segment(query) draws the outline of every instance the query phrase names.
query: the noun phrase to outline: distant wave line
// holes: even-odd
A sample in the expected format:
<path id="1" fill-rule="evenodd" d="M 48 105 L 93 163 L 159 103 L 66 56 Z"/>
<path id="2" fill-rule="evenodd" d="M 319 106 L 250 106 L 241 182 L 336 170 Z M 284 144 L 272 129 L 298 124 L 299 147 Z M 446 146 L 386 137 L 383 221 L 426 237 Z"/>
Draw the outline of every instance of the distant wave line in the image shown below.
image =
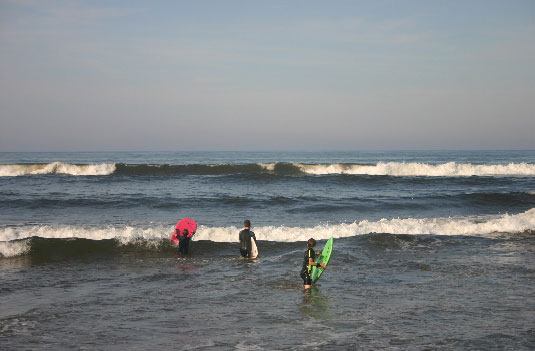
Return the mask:
<path id="1" fill-rule="evenodd" d="M 0 176 L 12 176 L 39 175 L 55 174 L 59 175 L 82 176 L 88 176 L 109 175 L 114 173 L 116 169 L 116 164 L 112 163 L 90 164 L 83 164 L 79 165 L 75 164 L 60 162 L 51 162 L 53 163 L 41 164 L 16 164 L 0 165 Z"/>
<path id="2" fill-rule="evenodd" d="M 438 164 L 407 162 L 379 162 L 375 164 L 338 163 L 328 164 L 315 164 L 279 162 L 265 163 L 234 164 L 230 163 L 214 164 L 185 164 L 181 165 L 163 164 L 135 164 L 113 163 L 87 164 L 76 164 L 61 162 L 53 162 L 45 164 L 8 164 L 0 165 L 0 176 L 53 175 L 88 176 L 126 175 L 135 176 L 168 176 L 184 174 L 215 175 L 250 174 L 258 174 L 262 173 L 286 175 L 361 175 L 407 177 L 459 177 L 482 176 L 535 176 L 535 164 L 529 163 L 487 164 L 478 164 L 450 162 Z"/>
<path id="3" fill-rule="evenodd" d="M 296 164 L 304 173 L 320 175 L 333 174 L 364 175 L 406 176 L 448 177 L 469 176 L 535 176 L 535 164 L 521 163 L 511 163 L 504 165 L 499 164 L 481 165 L 476 165 L 469 163 L 462 164 L 462 163 L 451 162 L 439 164 L 394 162 L 380 162 L 374 165 L 342 164 L 319 165 L 301 164 Z"/>

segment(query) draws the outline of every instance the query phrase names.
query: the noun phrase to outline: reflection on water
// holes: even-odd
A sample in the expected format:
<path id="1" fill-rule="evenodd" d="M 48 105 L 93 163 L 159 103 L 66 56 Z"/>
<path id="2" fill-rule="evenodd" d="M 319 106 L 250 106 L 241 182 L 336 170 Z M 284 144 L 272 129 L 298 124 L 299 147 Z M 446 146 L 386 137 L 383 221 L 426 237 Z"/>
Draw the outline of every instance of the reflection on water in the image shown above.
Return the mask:
<path id="1" fill-rule="evenodd" d="M 179 270 L 183 272 L 194 272 L 198 271 L 198 269 L 195 265 L 183 266 L 178 265 L 176 266 L 177 270 Z"/>
<path id="2" fill-rule="evenodd" d="M 310 317 L 320 320 L 324 321 L 330 319 L 331 316 L 329 302 L 329 298 L 322 293 L 318 288 L 314 287 L 303 291 L 303 298 L 302 303 L 300 307 L 300 312 Z"/>

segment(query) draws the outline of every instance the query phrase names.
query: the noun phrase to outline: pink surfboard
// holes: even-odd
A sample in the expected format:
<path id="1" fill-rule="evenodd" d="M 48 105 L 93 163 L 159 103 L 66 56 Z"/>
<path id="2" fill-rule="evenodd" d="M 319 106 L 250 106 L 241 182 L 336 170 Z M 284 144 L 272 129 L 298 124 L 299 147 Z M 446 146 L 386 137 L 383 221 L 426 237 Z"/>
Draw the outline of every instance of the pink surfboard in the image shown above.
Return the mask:
<path id="1" fill-rule="evenodd" d="M 195 233 L 197 228 L 197 224 L 194 220 L 187 218 L 183 218 L 177 223 L 175 229 L 176 227 L 177 232 L 181 233 L 184 229 L 188 229 L 189 235 L 188 233 L 187 237 L 192 237 Z M 174 243 L 178 243 L 179 239 L 176 236 L 174 231 L 172 235 L 171 234 L 171 239 Z"/>

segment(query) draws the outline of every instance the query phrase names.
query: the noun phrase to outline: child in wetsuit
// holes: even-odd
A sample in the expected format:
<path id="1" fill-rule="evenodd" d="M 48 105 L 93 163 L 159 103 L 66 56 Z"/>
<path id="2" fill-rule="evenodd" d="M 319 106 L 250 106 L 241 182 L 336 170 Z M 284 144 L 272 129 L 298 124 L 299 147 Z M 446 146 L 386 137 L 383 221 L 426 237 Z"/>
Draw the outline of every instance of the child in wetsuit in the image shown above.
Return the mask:
<path id="1" fill-rule="evenodd" d="M 314 262 L 316 254 L 314 250 L 316 243 L 315 239 L 310 238 L 307 243 L 308 248 L 306 252 L 305 251 L 303 266 L 300 275 L 304 282 L 304 288 L 307 289 L 311 288 L 312 283 L 310 275 L 311 270 L 313 266 L 318 266 L 324 269 L 326 267 L 323 263 L 319 264 Z M 318 254 L 321 254 L 321 251 L 318 251 Z"/>
<path id="2" fill-rule="evenodd" d="M 191 238 L 192 237 L 188 237 L 189 232 L 188 229 L 184 229 L 180 236 L 177 233 L 177 237 L 179 240 L 179 247 L 178 252 L 182 254 L 186 254 L 188 253 L 189 245 Z"/>

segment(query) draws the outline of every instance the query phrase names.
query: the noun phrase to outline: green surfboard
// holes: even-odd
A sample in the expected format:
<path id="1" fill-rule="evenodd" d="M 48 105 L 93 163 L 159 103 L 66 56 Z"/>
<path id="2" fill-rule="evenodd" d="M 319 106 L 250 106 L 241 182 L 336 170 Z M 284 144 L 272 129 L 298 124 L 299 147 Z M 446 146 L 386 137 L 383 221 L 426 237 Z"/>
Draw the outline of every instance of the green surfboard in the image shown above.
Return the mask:
<path id="1" fill-rule="evenodd" d="M 331 237 L 326 243 L 321 253 L 315 260 L 316 263 L 323 263 L 326 267 L 331 257 L 331 256 L 333 245 L 333 238 Z M 322 274 L 324 270 L 323 268 L 319 267 L 313 266 L 311 270 L 311 277 L 312 283 L 314 283 L 319 279 Z"/>

